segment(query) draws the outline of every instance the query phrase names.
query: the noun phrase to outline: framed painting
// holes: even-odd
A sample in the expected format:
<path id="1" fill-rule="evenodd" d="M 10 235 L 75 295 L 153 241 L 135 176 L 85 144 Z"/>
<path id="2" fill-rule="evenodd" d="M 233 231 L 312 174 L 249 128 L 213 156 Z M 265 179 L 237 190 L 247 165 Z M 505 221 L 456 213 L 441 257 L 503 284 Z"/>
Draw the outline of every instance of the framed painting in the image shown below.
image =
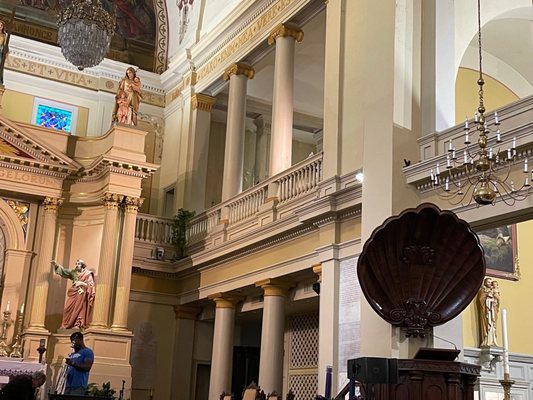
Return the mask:
<path id="1" fill-rule="evenodd" d="M 487 275 L 502 279 L 517 280 L 520 278 L 520 272 L 518 264 L 518 254 L 516 232 L 516 225 L 506 225 L 477 232 L 481 244 L 484 250 L 487 270 Z"/>

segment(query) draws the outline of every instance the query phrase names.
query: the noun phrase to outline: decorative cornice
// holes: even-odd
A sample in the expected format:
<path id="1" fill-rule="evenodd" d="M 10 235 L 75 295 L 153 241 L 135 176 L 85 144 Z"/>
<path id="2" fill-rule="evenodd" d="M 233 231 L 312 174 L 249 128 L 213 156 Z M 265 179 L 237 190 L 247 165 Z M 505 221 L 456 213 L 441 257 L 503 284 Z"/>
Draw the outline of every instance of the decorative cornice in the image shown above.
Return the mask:
<path id="1" fill-rule="evenodd" d="M 195 110 L 197 109 L 208 112 L 211 112 L 213 107 L 216 102 L 216 98 L 202 93 L 197 93 L 193 95 L 191 99 L 192 109 Z"/>
<path id="2" fill-rule="evenodd" d="M 59 208 L 63 203 L 63 199 L 62 198 L 58 198 L 46 197 L 43 201 L 43 205 L 46 212 L 51 213 L 57 213 L 57 212 Z"/>
<path id="3" fill-rule="evenodd" d="M 268 38 L 268 44 L 273 45 L 279 37 L 291 37 L 295 39 L 295 41 L 299 43 L 303 41 L 304 33 L 301 28 L 293 24 L 286 23 L 282 23 L 277 26 L 271 33 Z"/>
<path id="4" fill-rule="evenodd" d="M 253 79 L 255 74 L 255 70 L 250 66 L 246 64 L 242 63 L 235 63 L 226 69 L 223 75 L 223 80 L 228 81 L 232 75 L 244 75 L 249 79 Z"/>

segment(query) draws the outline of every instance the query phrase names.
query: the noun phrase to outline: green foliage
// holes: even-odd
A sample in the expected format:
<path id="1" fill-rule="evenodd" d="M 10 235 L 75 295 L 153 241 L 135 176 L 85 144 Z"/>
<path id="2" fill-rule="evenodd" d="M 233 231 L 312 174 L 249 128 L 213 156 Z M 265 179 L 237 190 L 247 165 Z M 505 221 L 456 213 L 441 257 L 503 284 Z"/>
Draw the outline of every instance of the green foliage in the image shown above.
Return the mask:
<path id="1" fill-rule="evenodd" d="M 111 385 L 109 381 L 107 382 L 102 384 L 102 388 L 99 388 L 97 384 L 91 382 L 88 386 L 87 394 L 91 396 L 95 396 L 113 398 L 116 392 L 115 390 L 111 388 Z"/>
<path id="2" fill-rule="evenodd" d="M 174 218 L 173 237 L 173 242 L 175 246 L 176 250 L 176 258 L 181 259 L 186 256 L 185 251 L 187 240 L 187 231 L 190 220 L 194 217 L 195 213 L 194 211 L 190 211 L 180 208 Z"/>

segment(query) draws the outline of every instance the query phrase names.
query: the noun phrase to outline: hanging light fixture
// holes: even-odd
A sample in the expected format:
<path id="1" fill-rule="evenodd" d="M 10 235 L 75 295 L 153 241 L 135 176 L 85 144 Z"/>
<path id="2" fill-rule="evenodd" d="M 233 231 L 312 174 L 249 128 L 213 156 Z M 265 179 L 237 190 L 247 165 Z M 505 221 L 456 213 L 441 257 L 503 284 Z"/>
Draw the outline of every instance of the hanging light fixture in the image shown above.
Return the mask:
<path id="1" fill-rule="evenodd" d="M 457 151 L 450 140 L 445 165 L 436 164 L 435 168 L 431 169 L 430 176 L 433 188 L 438 190 L 439 196 L 447 200 L 453 205 L 464 204 L 469 204 L 473 201 L 480 205 L 494 204 L 498 197 L 509 206 L 528 197 L 530 189 L 530 176 L 527 157 L 524 161 L 523 173 L 524 177 L 520 187 L 516 187 L 514 183 L 510 178 L 511 168 L 517 161 L 516 138 L 512 139 L 512 145 L 502 148 L 502 143 L 499 118 L 496 112 L 490 122 L 485 116 L 484 95 L 484 81 L 482 65 L 482 45 L 480 0 L 477 0 L 478 34 L 479 76 L 477 81 L 479 98 L 479 104 L 474 115 L 473 124 L 478 133 L 477 146 L 470 146 L 471 133 L 468 118 L 464 126 L 464 149 Z M 494 142 L 496 148 L 487 147 Z"/>
<path id="2" fill-rule="evenodd" d="M 71 4 L 59 13 L 58 25 L 59 29 L 58 34 L 58 42 L 65 58 L 80 70 L 97 65 L 102 61 L 109 47 L 115 28 L 115 19 L 114 15 L 107 12 L 102 8 L 98 0 L 73 0 Z"/>

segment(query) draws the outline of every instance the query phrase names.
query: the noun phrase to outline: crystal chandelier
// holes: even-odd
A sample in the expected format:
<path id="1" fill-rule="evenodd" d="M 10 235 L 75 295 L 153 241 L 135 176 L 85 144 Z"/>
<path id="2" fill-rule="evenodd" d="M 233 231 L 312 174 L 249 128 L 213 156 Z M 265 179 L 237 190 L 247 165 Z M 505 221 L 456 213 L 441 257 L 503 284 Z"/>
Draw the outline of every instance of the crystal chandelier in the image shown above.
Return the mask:
<path id="1" fill-rule="evenodd" d="M 483 88 L 484 84 L 482 65 L 482 49 L 480 0 L 477 1 L 478 33 L 479 76 L 477 82 L 479 89 L 479 104 L 474 116 L 473 124 L 478 133 L 477 146 L 471 146 L 469 120 L 465 120 L 464 131 L 464 149 L 457 151 L 450 140 L 446 160 L 446 165 L 441 166 L 438 162 L 429 174 L 433 188 L 438 190 L 438 195 L 454 205 L 460 204 L 464 205 L 471 204 L 473 199 L 478 205 L 494 204 L 498 197 L 509 206 L 528 197 L 530 189 L 530 174 L 528 168 L 528 159 L 524 159 L 523 171 L 524 175 L 523 182 L 520 187 L 516 187 L 511 177 L 511 167 L 517 162 L 516 137 L 512 141 L 512 145 L 509 143 L 507 148 L 502 148 L 502 143 L 499 118 L 496 112 L 489 123 L 485 115 L 484 96 Z M 494 143 L 496 147 L 487 147 Z"/>
<path id="2" fill-rule="evenodd" d="M 59 13 L 58 26 L 58 43 L 65 58 L 80 70 L 97 65 L 102 61 L 109 47 L 110 41 L 113 35 L 115 26 L 115 17 L 103 9 L 99 3 L 99 0 L 73 0 L 71 4 Z"/>

